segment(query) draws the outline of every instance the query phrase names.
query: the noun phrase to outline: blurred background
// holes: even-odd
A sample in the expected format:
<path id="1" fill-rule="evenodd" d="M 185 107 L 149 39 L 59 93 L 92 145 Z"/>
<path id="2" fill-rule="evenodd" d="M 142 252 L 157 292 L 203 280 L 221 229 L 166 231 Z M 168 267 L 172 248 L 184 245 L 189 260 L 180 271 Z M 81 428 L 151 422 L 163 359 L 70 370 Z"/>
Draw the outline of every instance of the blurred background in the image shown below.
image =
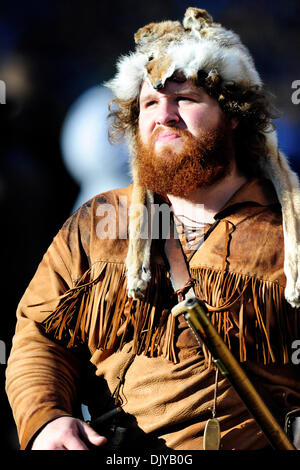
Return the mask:
<path id="1" fill-rule="evenodd" d="M 0 360 L 0 399 L 1 435 L 0 446 L 3 450 L 18 449 L 15 427 L 4 390 L 5 370 L 15 326 L 15 310 L 46 249 L 61 226 L 75 208 L 90 197 L 104 190 L 129 184 L 127 152 L 125 146 L 111 147 L 107 142 L 107 124 L 105 118 L 109 94 L 101 84 L 113 76 L 117 57 L 134 48 L 133 34 L 140 27 L 150 22 L 166 19 L 181 20 L 187 7 L 194 6 L 207 9 L 215 19 L 238 33 L 252 53 L 264 83 L 274 96 L 276 105 L 281 113 L 277 128 L 280 146 L 289 156 L 292 167 L 299 173 L 300 169 L 300 105 L 292 103 L 293 82 L 300 79 L 299 55 L 300 45 L 300 0 L 207 0 L 199 1 L 171 0 L 142 2 L 138 0 L 84 0 L 45 0 L 41 2 L 34 0 L 11 0 L 1 4 L 0 23 L 0 79 L 6 83 L 5 103 L 1 99 L 0 112 L 0 147 L 1 261 L 2 269 L 0 342 L 2 354 Z"/>

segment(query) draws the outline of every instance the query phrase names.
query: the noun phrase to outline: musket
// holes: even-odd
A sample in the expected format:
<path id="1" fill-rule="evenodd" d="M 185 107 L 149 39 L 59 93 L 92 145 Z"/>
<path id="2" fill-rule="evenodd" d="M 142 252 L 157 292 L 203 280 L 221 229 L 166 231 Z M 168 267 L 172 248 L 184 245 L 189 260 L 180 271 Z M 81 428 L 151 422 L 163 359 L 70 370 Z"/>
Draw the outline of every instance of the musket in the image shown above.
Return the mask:
<path id="1" fill-rule="evenodd" d="M 240 397 L 274 449 L 283 450 L 297 450 L 290 441 L 277 421 L 258 393 L 242 368 L 213 326 L 208 317 L 205 304 L 196 297 L 192 297 L 177 304 L 172 310 L 172 315 L 176 316 L 183 313 L 188 324 L 198 339 L 204 343 L 212 355 L 214 362 L 221 372 L 230 382 Z"/>

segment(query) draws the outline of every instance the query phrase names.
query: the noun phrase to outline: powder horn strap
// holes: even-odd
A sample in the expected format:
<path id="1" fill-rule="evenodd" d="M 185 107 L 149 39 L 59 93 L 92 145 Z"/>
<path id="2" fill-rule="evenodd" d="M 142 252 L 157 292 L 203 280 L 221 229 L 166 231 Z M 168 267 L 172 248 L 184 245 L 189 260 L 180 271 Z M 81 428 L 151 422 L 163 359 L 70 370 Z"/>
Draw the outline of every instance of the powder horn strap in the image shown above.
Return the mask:
<path id="1" fill-rule="evenodd" d="M 191 276 L 189 270 L 178 235 L 172 214 L 171 213 L 170 224 L 170 237 L 166 239 L 164 248 L 169 270 L 171 282 L 175 294 L 177 294 L 179 303 L 180 302 L 196 296 L 193 288 L 195 281 Z"/>

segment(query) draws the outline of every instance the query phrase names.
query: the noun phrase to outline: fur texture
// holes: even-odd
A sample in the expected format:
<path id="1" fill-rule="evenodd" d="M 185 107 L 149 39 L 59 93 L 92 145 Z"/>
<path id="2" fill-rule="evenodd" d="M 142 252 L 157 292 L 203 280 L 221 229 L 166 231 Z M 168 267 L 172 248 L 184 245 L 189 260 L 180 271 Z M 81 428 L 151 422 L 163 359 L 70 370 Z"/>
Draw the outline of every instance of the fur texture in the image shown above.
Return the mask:
<path id="1" fill-rule="evenodd" d="M 264 173 L 273 183 L 277 193 L 277 195 L 282 207 L 283 221 L 283 228 L 285 244 L 285 258 L 284 269 L 287 280 L 285 292 L 285 296 L 289 303 L 294 307 L 300 307 L 300 189 L 298 176 L 290 168 L 287 158 L 283 152 L 278 149 L 277 138 L 275 131 L 266 134 L 267 144 L 269 152 L 267 158 L 261 160 L 261 166 Z"/>
<path id="2" fill-rule="evenodd" d="M 166 21 L 159 23 L 152 23 L 142 28 L 135 34 L 136 52 L 122 57 L 117 64 L 117 72 L 116 77 L 106 84 L 118 98 L 126 100 L 136 97 L 143 80 L 148 80 L 154 88 L 158 89 L 163 87 L 167 79 L 172 76 L 175 70 L 182 71 L 187 78 L 195 76 L 200 69 L 209 73 L 214 69 L 222 76 L 225 81 L 246 85 L 254 85 L 261 86 L 261 80 L 255 68 L 253 60 L 246 47 L 242 44 L 238 35 L 214 22 L 206 11 L 195 8 L 189 8 L 186 13 L 182 25 L 177 21 Z"/>
<path id="3" fill-rule="evenodd" d="M 143 186 L 139 184 L 134 184 L 132 196 L 132 200 L 129 213 L 129 247 L 126 259 L 127 277 L 127 293 L 130 298 L 142 298 L 145 292 L 151 277 L 150 266 L 151 234 L 150 233 L 151 228 L 148 216 L 151 212 L 151 205 L 153 202 L 153 196 L 149 191 L 145 190 Z M 137 177 L 135 169 L 133 169 L 133 177 L 135 182 L 137 182 Z M 146 206 L 146 211 L 140 210 Z"/>

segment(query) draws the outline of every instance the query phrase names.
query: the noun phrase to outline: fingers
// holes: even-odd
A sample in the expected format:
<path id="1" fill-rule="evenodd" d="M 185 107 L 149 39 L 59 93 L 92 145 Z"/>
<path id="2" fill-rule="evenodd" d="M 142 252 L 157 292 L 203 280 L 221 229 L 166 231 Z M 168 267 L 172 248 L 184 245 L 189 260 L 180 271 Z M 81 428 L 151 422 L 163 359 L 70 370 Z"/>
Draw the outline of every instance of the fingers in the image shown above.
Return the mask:
<path id="1" fill-rule="evenodd" d="M 75 436 L 68 436 L 64 444 L 65 450 L 89 450 L 89 449 L 85 443 L 77 436 L 73 435 Z"/>
<path id="2" fill-rule="evenodd" d="M 32 446 L 32 450 L 89 450 L 92 444 L 94 446 L 100 446 L 106 443 L 107 439 L 103 436 L 100 436 L 93 428 L 83 421 L 72 417 L 60 417 L 48 423 L 37 436 L 34 441 Z"/>
<path id="3" fill-rule="evenodd" d="M 80 432 L 85 440 L 95 446 L 100 446 L 106 443 L 107 441 L 106 437 L 100 435 L 90 426 L 86 423 L 84 422 L 80 422 L 79 427 L 80 425 Z"/>

